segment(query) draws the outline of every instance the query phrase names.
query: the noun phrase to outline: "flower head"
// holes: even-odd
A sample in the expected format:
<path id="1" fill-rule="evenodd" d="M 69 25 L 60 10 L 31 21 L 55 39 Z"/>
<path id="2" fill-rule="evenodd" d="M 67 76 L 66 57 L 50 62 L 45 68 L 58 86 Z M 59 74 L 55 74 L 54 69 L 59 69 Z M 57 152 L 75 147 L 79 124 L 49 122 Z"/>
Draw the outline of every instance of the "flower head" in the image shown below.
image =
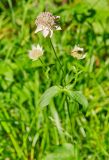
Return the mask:
<path id="1" fill-rule="evenodd" d="M 35 29 L 35 33 L 40 32 L 41 31 L 44 37 L 50 36 L 51 38 L 53 34 L 53 30 L 61 30 L 61 27 L 57 24 L 58 20 L 60 17 L 58 16 L 53 16 L 52 13 L 48 12 L 42 12 L 37 18 L 35 22 L 35 23 L 37 26 L 36 31 Z"/>
<path id="2" fill-rule="evenodd" d="M 86 55 L 84 52 L 84 48 L 80 48 L 79 46 L 75 45 L 74 49 L 71 51 L 71 56 L 73 56 L 75 58 L 79 59 L 83 59 L 87 56 Z"/>
<path id="3" fill-rule="evenodd" d="M 29 58 L 33 60 L 37 60 L 39 58 L 43 55 L 43 49 L 42 48 L 38 43 L 37 47 L 33 45 L 32 46 L 32 50 L 29 50 Z"/>

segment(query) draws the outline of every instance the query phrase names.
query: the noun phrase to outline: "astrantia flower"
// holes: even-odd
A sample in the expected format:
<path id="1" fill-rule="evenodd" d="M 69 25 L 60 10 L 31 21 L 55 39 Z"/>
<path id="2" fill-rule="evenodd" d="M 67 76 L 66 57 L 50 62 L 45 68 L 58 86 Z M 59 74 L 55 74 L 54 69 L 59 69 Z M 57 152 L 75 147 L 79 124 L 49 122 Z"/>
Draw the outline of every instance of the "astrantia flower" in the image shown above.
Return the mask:
<path id="1" fill-rule="evenodd" d="M 37 60 L 39 58 L 43 55 L 43 49 L 42 48 L 38 43 L 37 47 L 33 45 L 32 46 L 32 50 L 29 51 L 29 58 L 33 60 Z"/>
<path id="2" fill-rule="evenodd" d="M 41 31 L 44 37 L 50 36 L 51 38 L 53 34 L 53 30 L 61 30 L 61 27 L 57 24 L 58 20 L 60 17 L 58 16 L 53 16 L 52 13 L 48 12 L 42 12 L 37 18 L 35 22 L 35 23 L 37 26 L 35 33 L 40 32 Z"/>
<path id="3" fill-rule="evenodd" d="M 75 45 L 74 49 L 71 51 L 71 56 L 73 56 L 75 58 L 79 59 L 83 59 L 87 56 L 86 55 L 84 52 L 84 48 L 80 48 L 79 46 Z"/>

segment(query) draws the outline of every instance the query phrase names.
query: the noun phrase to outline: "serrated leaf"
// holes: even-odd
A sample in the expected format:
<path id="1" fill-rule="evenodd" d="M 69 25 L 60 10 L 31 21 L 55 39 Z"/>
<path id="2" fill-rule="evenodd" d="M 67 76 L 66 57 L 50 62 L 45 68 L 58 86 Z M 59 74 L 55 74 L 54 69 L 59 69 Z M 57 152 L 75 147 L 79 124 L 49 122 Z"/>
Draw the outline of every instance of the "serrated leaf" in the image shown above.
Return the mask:
<path id="1" fill-rule="evenodd" d="M 61 92 L 61 89 L 57 86 L 53 86 L 51 87 L 45 91 L 40 100 L 40 106 L 43 107 L 47 106 L 50 102 L 50 100 L 60 92 Z"/>

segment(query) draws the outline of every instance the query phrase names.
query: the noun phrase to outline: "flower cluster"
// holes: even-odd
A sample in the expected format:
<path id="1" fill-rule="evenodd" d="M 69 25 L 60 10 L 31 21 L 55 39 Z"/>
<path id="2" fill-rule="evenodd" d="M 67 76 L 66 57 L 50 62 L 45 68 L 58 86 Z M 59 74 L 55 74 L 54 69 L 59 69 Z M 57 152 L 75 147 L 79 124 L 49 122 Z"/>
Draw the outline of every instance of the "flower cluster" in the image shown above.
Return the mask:
<path id="1" fill-rule="evenodd" d="M 71 56 L 72 56 L 77 59 L 83 59 L 87 56 L 86 55 L 84 51 L 84 48 L 80 48 L 79 46 L 75 45 L 73 50 L 71 52 Z"/>
<path id="2" fill-rule="evenodd" d="M 59 23 L 57 23 L 59 18 L 61 17 L 57 16 L 54 16 L 49 12 L 42 12 L 37 18 L 35 22 L 37 26 L 35 33 L 40 32 L 41 31 L 44 37 L 50 36 L 51 38 L 53 34 L 53 30 L 61 30 L 61 27 L 57 24 Z"/>
<path id="3" fill-rule="evenodd" d="M 29 58 L 33 60 L 37 60 L 39 58 L 43 55 L 43 49 L 42 48 L 38 43 L 37 47 L 34 45 L 32 45 L 32 50 L 29 50 Z"/>
<path id="4" fill-rule="evenodd" d="M 58 21 L 60 17 L 58 16 L 53 16 L 52 13 L 48 12 L 42 12 L 36 19 L 35 23 L 37 26 L 36 31 L 35 29 L 35 33 L 42 32 L 42 33 L 44 37 L 44 38 L 48 36 L 51 38 L 53 34 L 53 31 L 56 30 L 61 30 L 61 28 L 58 24 Z M 33 44 L 32 48 L 33 49 L 29 51 L 29 58 L 33 60 L 36 60 L 43 55 L 43 51 L 41 46 L 39 45 L 38 44 L 36 48 Z"/>
<path id="5" fill-rule="evenodd" d="M 54 16 L 52 13 L 48 12 L 42 12 L 42 13 L 38 15 L 35 21 L 35 23 L 37 27 L 35 31 L 35 33 L 42 32 L 42 33 L 45 39 L 47 36 L 51 38 L 53 34 L 53 31 L 57 30 L 61 30 L 61 28 L 58 24 L 58 19 L 59 21 L 60 16 Z M 33 49 L 29 51 L 29 58 L 33 60 L 37 60 L 39 58 L 43 55 L 43 50 L 42 48 L 38 43 L 37 47 L 33 45 L 32 48 Z M 86 54 L 84 53 L 84 49 L 79 47 L 80 46 L 75 45 L 73 50 L 71 52 L 71 56 L 72 56 L 77 59 L 82 59 L 86 57 Z"/>

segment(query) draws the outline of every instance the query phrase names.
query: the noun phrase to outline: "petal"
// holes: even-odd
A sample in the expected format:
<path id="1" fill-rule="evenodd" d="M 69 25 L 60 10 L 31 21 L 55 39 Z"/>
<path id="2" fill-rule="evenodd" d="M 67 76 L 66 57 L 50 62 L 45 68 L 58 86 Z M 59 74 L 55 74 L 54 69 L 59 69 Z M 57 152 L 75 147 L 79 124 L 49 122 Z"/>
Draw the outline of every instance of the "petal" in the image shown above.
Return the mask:
<path id="1" fill-rule="evenodd" d="M 50 38 L 51 38 L 53 34 L 53 30 L 50 30 Z"/>
<path id="2" fill-rule="evenodd" d="M 81 56 L 80 59 L 84 59 L 86 56 L 86 54 L 85 54 Z"/>
<path id="3" fill-rule="evenodd" d="M 61 16 L 56 16 L 56 19 L 59 19 L 60 17 Z"/>
<path id="4" fill-rule="evenodd" d="M 42 48 L 38 43 L 37 48 L 37 50 L 42 50 Z"/>
<path id="5" fill-rule="evenodd" d="M 38 44 L 37 46 L 37 50 L 40 51 L 41 55 L 43 55 L 43 51 L 42 47 Z"/>
<path id="6" fill-rule="evenodd" d="M 38 25 L 35 31 L 35 33 L 39 32 L 43 30 L 43 26 L 39 25 L 39 27 Z"/>
<path id="7" fill-rule="evenodd" d="M 75 45 L 73 51 L 79 52 L 78 51 L 84 52 L 84 48 L 79 47 L 79 45 Z"/>
<path id="8" fill-rule="evenodd" d="M 43 32 L 43 36 L 46 38 L 49 34 L 49 32 L 50 32 L 48 28 L 46 28 L 41 32 Z"/>
<path id="9" fill-rule="evenodd" d="M 61 30 L 63 29 L 59 26 L 56 26 L 56 30 Z"/>
<path id="10" fill-rule="evenodd" d="M 74 50 L 71 54 L 71 56 L 72 56 L 77 59 L 79 60 L 80 59 L 84 59 L 86 56 L 86 54 L 81 53 L 81 54 L 75 51 Z"/>
<path id="11" fill-rule="evenodd" d="M 32 50 L 33 50 L 37 49 L 35 45 L 32 45 Z"/>
<path id="12" fill-rule="evenodd" d="M 30 59 L 34 59 L 34 56 L 31 50 L 28 55 Z"/>

